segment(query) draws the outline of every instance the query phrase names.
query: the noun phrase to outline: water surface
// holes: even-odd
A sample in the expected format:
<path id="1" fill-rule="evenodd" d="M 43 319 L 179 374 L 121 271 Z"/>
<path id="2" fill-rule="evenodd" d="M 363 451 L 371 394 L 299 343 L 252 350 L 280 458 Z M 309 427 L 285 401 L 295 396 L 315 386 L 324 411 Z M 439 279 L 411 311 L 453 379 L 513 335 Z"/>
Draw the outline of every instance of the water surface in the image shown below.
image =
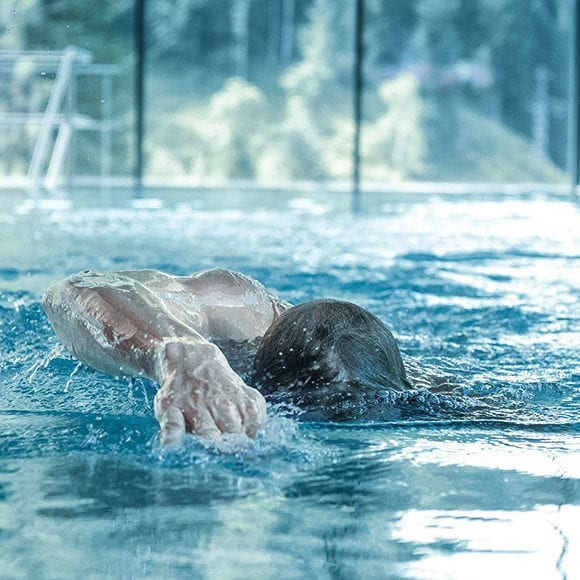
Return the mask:
<path id="1" fill-rule="evenodd" d="M 407 578 L 512 576 L 571 578 L 580 571 L 580 417 L 578 314 L 580 223 L 578 207 L 564 198 L 539 194 L 515 197 L 481 196 L 368 197 L 362 214 L 350 216 L 340 195 L 277 195 L 266 198 L 246 192 L 224 197 L 167 195 L 135 202 L 120 194 L 104 203 L 88 196 L 35 203 L 17 198 L 3 199 L 0 228 L 0 569 L 4 577 L 219 578 L 238 577 Z M 79 364 L 60 348 L 39 303 L 47 285 L 80 269 L 142 268 L 185 274 L 204 268 L 223 267 L 244 271 L 293 303 L 324 296 L 352 300 L 371 310 L 393 329 L 406 359 L 456 379 L 458 386 L 451 395 L 416 394 L 387 419 L 345 424 L 301 423 L 270 410 L 271 420 L 255 442 L 226 439 L 223 453 L 189 436 L 179 452 L 160 449 L 152 409 L 155 386 L 144 380 L 107 377 Z"/>

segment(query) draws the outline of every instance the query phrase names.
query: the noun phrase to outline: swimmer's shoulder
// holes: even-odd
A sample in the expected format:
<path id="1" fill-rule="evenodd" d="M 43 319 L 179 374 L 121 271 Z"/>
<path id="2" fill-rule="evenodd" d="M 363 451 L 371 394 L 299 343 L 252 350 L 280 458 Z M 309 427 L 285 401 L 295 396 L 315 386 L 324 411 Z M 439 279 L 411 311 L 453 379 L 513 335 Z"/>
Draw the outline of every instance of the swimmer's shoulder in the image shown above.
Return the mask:
<path id="1" fill-rule="evenodd" d="M 197 287 L 203 285 L 206 289 L 225 288 L 232 290 L 237 289 L 244 291 L 251 290 L 260 290 L 264 288 L 262 284 L 249 276 L 236 271 L 222 268 L 217 268 L 213 269 L 209 269 L 196 272 L 182 278 L 184 283 Z"/>
<path id="2" fill-rule="evenodd" d="M 291 307 L 291 304 L 283 300 L 271 291 L 266 288 L 261 282 L 243 273 L 232 270 L 220 268 L 216 268 L 197 272 L 186 277 L 183 277 L 182 282 L 194 291 L 202 290 L 206 292 L 210 292 L 221 291 L 232 295 L 239 294 L 251 294 L 267 296 L 275 305 L 276 313 L 279 314 Z"/>
<path id="3" fill-rule="evenodd" d="M 166 281 L 172 277 L 157 270 L 150 269 L 132 270 L 120 270 L 102 271 L 95 269 L 86 269 L 67 277 L 65 281 L 76 287 L 93 287 L 113 286 L 124 281 L 134 281 L 146 285 L 153 282 Z"/>

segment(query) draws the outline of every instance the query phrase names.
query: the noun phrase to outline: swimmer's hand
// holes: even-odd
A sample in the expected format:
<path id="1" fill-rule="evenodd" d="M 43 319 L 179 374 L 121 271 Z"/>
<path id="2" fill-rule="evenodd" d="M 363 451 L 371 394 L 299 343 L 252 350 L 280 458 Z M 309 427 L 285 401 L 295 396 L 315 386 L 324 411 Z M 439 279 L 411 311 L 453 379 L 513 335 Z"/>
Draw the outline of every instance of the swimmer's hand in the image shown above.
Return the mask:
<path id="1" fill-rule="evenodd" d="M 190 432 L 211 440 L 216 440 L 223 433 L 245 434 L 253 438 L 266 419 L 266 404 L 262 395 L 256 390 L 246 385 L 242 380 L 231 368 L 222 352 L 214 345 L 208 342 L 196 344 L 177 339 L 173 341 L 165 341 L 158 353 L 158 381 L 161 386 L 155 397 L 155 415 L 160 425 L 160 437 L 162 445 L 178 444 L 183 433 Z"/>

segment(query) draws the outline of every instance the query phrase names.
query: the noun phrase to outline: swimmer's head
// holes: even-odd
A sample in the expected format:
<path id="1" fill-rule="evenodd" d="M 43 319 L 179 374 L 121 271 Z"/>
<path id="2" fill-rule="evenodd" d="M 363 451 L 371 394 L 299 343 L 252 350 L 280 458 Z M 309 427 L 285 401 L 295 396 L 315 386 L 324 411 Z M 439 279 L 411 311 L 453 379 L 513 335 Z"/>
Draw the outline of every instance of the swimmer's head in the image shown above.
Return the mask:
<path id="1" fill-rule="evenodd" d="M 308 302 L 291 308 L 278 317 L 267 331 L 256 355 L 254 365 L 254 382 L 264 395 L 275 395 L 291 402 L 306 411 L 317 412 L 324 418 L 334 420 L 348 419 L 357 414 L 349 411 L 355 409 L 362 394 L 390 389 L 403 390 L 409 387 L 402 359 L 395 339 L 386 326 L 370 312 L 350 302 L 324 299 Z"/>

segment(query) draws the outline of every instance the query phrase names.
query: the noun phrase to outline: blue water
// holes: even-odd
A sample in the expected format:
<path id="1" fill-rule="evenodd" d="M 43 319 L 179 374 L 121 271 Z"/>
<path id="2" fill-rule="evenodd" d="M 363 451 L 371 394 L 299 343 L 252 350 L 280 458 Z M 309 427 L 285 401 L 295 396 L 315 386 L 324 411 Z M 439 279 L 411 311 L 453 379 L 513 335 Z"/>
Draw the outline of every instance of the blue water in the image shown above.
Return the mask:
<path id="1" fill-rule="evenodd" d="M 509 577 L 574 578 L 580 575 L 580 416 L 579 360 L 580 211 L 566 198 L 539 194 L 515 197 L 475 196 L 367 197 L 363 213 L 353 218 L 340 194 L 260 196 L 246 192 L 222 197 L 170 195 L 133 202 L 121 194 L 104 201 L 90 196 L 33 203 L 14 196 L 0 200 L 0 577 L 63 578 L 96 577 L 229 578 L 239 577 L 294 578 L 440 578 Z M 392 328 L 407 362 L 453 378 L 458 385 L 452 393 L 433 395 L 423 390 L 395 404 L 396 409 L 350 424 L 300 423 L 270 408 L 270 421 L 255 442 L 229 437 L 217 449 L 189 436 L 177 452 L 160 448 L 152 408 L 155 386 L 144 380 L 107 377 L 77 363 L 58 345 L 40 305 L 41 292 L 57 279 L 84 268 L 156 268 L 179 274 L 222 266 L 250 274 L 293 303 L 324 296 L 352 300 L 373 311 Z"/>

